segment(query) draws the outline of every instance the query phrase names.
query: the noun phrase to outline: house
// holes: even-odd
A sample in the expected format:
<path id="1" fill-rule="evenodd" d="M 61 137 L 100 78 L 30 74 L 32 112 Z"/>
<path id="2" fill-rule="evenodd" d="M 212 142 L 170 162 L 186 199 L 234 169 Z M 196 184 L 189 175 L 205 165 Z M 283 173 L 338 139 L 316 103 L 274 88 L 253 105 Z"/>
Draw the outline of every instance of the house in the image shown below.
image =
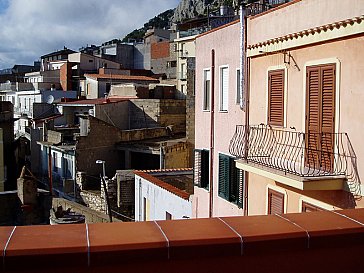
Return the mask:
<path id="1" fill-rule="evenodd" d="M 109 93 L 112 86 L 124 83 L 134 83 L 140 85 L 147 86 L 152 83 L 160 83 L 157 79 L 145 76 L 138 76 L 121 74 L 123 70 L 107 70 L 110 73 L 104 72 L 106 70 L 101 70 L 98 74 L 85 74 L 86 98 L 89 99 L 94 99 L 103 97 Z"/>
<path id="2" fill-rule="evenodd" d="M 248 215 L 265 214 L 280 214 L 284 213 L 353 208 L 364 207 L 362 181 L 364 167 L 364 149 L 362 143 L 363 120 L 361 115 L 364 98 L 361 91 L 364 58 L 362 52 L 364 33 L 364 6 L 362 1 L 356 0 L 345 1 L 331 0 L 296 0 L 247 19 L 247 45 L 246 60 L 248 77 L 245 91 L 246 113 L 246 121 L 237 126 L 235 135 L 231 140 L 230 153 L 237 158 L 236 165 L 244 174 L 244 185 Z M 310 20 L 306 20 L 309 13 Z"/>
<path id="3" fill-rule="evenodd" d="M 135 221 L 173 220 L 178 219 L 191 218 L 192 214 L 192 201 L 191 194 L 193 190 L 193 174 L 192 169 L 163 169 L 165 170 L 145 171 L 135 171 Z"/>
<path id="4" fill-rule="evenodd" d="M 233 215 L 243 215 L 241 189 L 238 182 L 243 178 L 235 167 L 234 156 L 229 153 L 229 142 L 234 133 L 236 124 L 241 124 L 244 120 L 244 113 L 240 107 L 240 73 L 240 52 L 241 25 L 239 20 L 196 36 L 196 44 L 195 123 L 195 134 L 194 191 L 194 200 L 195 204 L 194 217 L 207 217 Z"/>

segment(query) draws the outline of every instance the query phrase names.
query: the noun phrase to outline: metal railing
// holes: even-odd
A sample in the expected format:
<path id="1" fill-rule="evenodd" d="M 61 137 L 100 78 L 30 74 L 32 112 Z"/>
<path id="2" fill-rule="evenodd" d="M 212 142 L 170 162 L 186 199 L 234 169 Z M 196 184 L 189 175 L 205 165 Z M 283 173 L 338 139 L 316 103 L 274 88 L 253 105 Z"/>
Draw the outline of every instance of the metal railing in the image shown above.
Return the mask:
<path id="1" fill-rule="evenodd" d="M 234 135 L 230 142 L 229 152 L 240 159 L 266 167 L 302 177 L 342 176 L 346 178 L 351 189 L 357 191 L 360 183 L 357 168 L 357 159 L 349 138 L 346 133 L 313 133 L 307 134 L 302 132 L 274 129 L 267 125 L 250 126 L 238 125 Z"/>
<path id="2" fill-rule="evenodd" d="M 268 10 L 279 5 L 280 5 L 288 2 L 292 0 L 268 0 L 263 3 L 259 2 L 260 1 L 250 3 L 245 6 L 247 16 L 253 16 L 259 14 Z"/>

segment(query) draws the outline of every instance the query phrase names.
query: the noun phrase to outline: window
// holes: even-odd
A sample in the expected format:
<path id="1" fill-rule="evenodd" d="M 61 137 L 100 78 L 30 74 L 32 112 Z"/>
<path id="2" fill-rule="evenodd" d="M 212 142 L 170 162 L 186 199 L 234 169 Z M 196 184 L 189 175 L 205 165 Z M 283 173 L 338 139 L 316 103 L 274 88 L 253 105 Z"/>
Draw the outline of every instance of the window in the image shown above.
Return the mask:
<path id="1" fill-rule="evenodd" d="M 203 104 L 203 110 L 208 111 L 210 110 L 210 103 L 211 85 L 211 71 L 209 70 L 204 70 L 204 79 Z"/>
<path id="2" fill-rule="evenodd" d="M 268 189 L 268 214 L 283 214 L 284 212 L 284 194 L 273 190 L 272 189 Z"/>
<path id="3" fill-rule="evenodd" d="M 268 125 L 284 126 L 284 69 L 278 69 L 280 70 L 269 71 L 268 74 Z"/>
<path id="4" fill-rule="evenodd" d="M 311 204 L 304 201 L 302 201 L 302 212 L 309 212 L 320 211 L 324 211 L 325 209 L 319 207 Z"/>
<path id="5" fill-rule="evenodd" d="M 243 207 L 244 195 L 244 174 L 242 170 L 236 168 L 235 162 L 235 158 L 223 154 L 219 154 L 219 170 L 218 193 L 220 197 L 230 202 L 236 203 L 241 209 Z"/>
<path id="6" fill-rule="evenodd" d="M 326 172 L 332 172 L 334 163 L 334 150 L 335 114 L 335 92 L 336 88 L 335 84 L 336 80 L 336 68 L 335 64 L 329 64 L 327 65 L 307 67 L 306 80 L 306 146 L 307 150 L 306 157 L 306 164 L 313 167 L 320 169 Z"/>
<path id="7" fill-rule="evenodd" d="M 168 212 L 166 210 L 166 220 L 172 220 L 172 215 Z"/>
<path id="8" fill-rule="evenodd" d="M 195 152 L 194 165 L 194 184 L 199 187 L 207 189 L 209 188 L 209 151 L 207 150 L 197 150 L 196 148 Z"/>
<path id="9" fill-rule="evenodd" d="M 223 67 L 221 68 L 220 69 L 220 111 L 227 111 L 228 109 L 228 98 L 229 80 L 229 71 L 228 67 Z"/>
<path id="10" fill-rule="evenodd" d="M 241 84 L 241 80 L 240 69 L 237 69 L 236 72 L 236 104 L 240 104 L 240 98 Z"/>
<path id="11" fill-rule="evenodd" d="M 111 89 L 111 83 L 106 83 L 106 90 L 105 90 L 108 95 Z"/>

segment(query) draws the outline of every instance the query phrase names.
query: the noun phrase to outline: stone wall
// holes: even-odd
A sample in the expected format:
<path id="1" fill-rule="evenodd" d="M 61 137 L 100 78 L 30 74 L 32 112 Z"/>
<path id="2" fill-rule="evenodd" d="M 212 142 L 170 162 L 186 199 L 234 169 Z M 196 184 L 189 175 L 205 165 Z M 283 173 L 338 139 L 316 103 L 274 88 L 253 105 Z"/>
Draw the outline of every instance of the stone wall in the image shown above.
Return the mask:
<path id="1" fill-rule="evenodd" d="M 106 176 L 110 177 L 118 169 L 122 166 L 124 158 L 121 153 L 115 148 L 115 144 L 121 141 L 121 135 L 120 130 L 106 123 L 91 116 L 89 116 L 90 131 L 88 136 L 78 138 L 78 142 L 76 145 L 76 170 L 88 173 L 87 174 L 87 180 L 92 180 L 95 182 L 99 183 L 99 176 L 102 171 L 102 166 L 95 164 L 96 160 L 105 160 Z"/>
<path id="2" fill-rule="evenodd" d="M 177 144 L 163 148 L 164 152 L 165 165 L 165 169 L 170 169 L 185 168 L 189 166 L 189 162 L 188 158 L 189 152 L 189 147 L 188 143 L 177 143 Z"/>
<path id="3" fill-rule="evenodd" d="M 186 108 L 186 134 L 187 142 L 190 144 L 189 149 L 188 161 L 189 159 L 188 167 L 193 167 L 193 151 L 195 144 L 195 58 L 187 58 L 187 85 Z"/>
<path id="4" fill-rule="evenodd" d="M 165 127 L 171 125 L 173 126 L 173 132 L 178 133 L 184 133 L 186 129 L 186 104 L 185 100 L 161 99 L 136 99 L 134 100 L 130 100 L 129 114 L 130 118 L 130 129 L 151 128 L 160 126 Z"/>
<path id="5" fill-rule="evenodd" d="M 101 194 L 101 191 L 81 191 L 80 194 L 81 197 L 86 206 L 92 210 L 104 213 L 106 214 L 106 207 L 105 202 L 104 195 Z"/>

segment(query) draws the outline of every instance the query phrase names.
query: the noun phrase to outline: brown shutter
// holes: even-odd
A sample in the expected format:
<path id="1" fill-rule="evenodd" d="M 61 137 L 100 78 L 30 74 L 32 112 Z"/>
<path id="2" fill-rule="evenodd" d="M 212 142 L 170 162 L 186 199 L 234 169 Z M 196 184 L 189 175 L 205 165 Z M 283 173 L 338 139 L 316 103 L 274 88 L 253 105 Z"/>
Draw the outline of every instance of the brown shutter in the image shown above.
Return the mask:
<path id="1" fill-rule="evenodd" d="M 335 113 L 335 65 L 327 65 L 323 66 L 315 66 L 307 68 L 306 95 L 306 146 L 308 149 L 306 152 L 306 163 L 311 168 L 318 168 L 328 172 L 332 172 L 333 160 L 333 153 Z"/>
<path id="2" fill-rule="evenodd" d="M 322 116 L 322 128 L 321 151 L 322 149 L 321 158 L 321 167 L 327 172 L 332 172 L 334 156 L 333 154 L 334 150 L 334 133 L 335 111 L 335 65 L 328 65 L 321 68 L 322 88 L 322 104 L 321 108 Z"/>
<path id="3" fill-rule="evenodd" d="M 310 212 L 319 211 L 323 211 L 325 210 L 319 207 L 308 203 L 303 201 L 302 204 L 302 212 Z"/>
<path id="4" fill-rule="evenodd" d="M 320 147 L 319 143 L 320 123 L 320 71 L 319 67 L 307 67 L 307 79 L 306 83 L 307 89 L 306 96 L 306 138 L 307 156 L 306 161 L 307 165 L 311 168 L 315 168 L 319 167 L 319 151 Z"/>
<path id="5" fill-rule="evenodd" d="M 284 212 L 284 194 L 281 193 L 270 189 L 268 189 L 268 214 L 283 214 Z"/>
<path id="6" fill-rule="evenodd" d="M 272 125 L 283 126 L 284 124 L 284 69 L 279 70 L 269 71 L 268 76 L 268 124 Z"/>

